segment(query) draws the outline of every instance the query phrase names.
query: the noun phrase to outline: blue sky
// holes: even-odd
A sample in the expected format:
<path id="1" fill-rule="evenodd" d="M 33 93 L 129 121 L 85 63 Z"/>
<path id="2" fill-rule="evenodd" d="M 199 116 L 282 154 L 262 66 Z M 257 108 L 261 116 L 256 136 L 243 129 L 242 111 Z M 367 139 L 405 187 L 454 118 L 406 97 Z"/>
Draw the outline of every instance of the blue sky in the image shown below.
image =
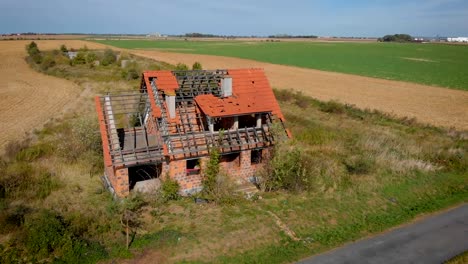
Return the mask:
<path id="1" fill-rule="evenodd" d="M 0 0 L 0 33 L 27 32 L 80 33 L 131 33 L 142 34 L 156 32 L 167 34 L 181 34 L 191 32 L 234 35 L 309 34 L 324 36 L 379 36 L 396 33 L 406 33 L 418 36 L 468 36 L 468 0 L 321 0 L 205 0 L 85 0 L 75 1 L 53 0 Z"/>

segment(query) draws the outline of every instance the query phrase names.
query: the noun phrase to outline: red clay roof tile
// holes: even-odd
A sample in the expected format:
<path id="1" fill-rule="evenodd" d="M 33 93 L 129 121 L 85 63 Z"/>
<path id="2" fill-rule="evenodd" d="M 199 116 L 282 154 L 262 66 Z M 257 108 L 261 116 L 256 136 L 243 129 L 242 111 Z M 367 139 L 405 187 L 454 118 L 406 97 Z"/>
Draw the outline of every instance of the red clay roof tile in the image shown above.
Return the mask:
<path id="1" fill-rule="evenodd" d="M 159 91 L 160 90 L 169 91 L 173 91 L 179 88 L 179 85 L 176 78 L 171 71 L 145 71 L 143 74 L 145 78 L 149 80 L 149 78 L 155 78 L 156 85 Z"/>
<path id="2" fill-rule="evenodd" d="M 242 115 L 254 113 L 269 112 L 281 119 L 284 119 L 279 106 L 263 69 L 231 69 L 226 72 L 233 80 L 232 84 L 233 96 L 226 98 L 218 98 L 211 94 L 196 96 L 195 101 L 204 113 L 212 117 L 216 117 Z M 171 71 L 146 71 L 143 73 L 147 88 L 150 88 L 150 78 L 155 78 L 157 88 L 168 94 L 173 94 L 175 90 L 179 89 L 179 85 L 176 78 Z M 151 101 L 154 101 L 154 95 L 149 91 Z M 160 116 L 160 112 L 156 111 L 152 114 L 156 116 Z"/>
<path id="3" fill-rule="evenodd" d="M 271 112 L 271 108 L 267 105 L 258 103 L 245 96 L 235 97 L 220 98 L 215 96 L 211 94 L 206 94 L 204 95 L 198 95 L 195 99 L 198 105 L 205 114 L 211 117 L 233 116 L 250 114 L 254 113 L 258 113 Z"/>

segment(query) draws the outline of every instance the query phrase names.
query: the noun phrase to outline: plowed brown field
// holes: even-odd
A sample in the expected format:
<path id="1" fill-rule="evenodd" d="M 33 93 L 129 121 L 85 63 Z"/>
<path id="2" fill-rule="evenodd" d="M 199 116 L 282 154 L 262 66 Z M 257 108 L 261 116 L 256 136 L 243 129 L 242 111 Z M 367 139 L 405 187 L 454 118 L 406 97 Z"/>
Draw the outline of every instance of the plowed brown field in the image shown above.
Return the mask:
<path id="1" fill-rule="evenodd" d="M 26 55 L 25 46 L 30 41 L 0 41 L 0 150 L 9 141 L 22 138 L 26 133 L 30 132 L 35 128 L 39 127 L 52 117 L 56 117 L 62 112 L 65 107 L 76 99 L 80 93 L 80 88 L 71 82 L 66 80 L 41 74 L 31 69 L 24 59 Z M 64 41 L 54 41 L 37 41 L 40 49 L 45 49 L 58 48 Z M 64 42 L 70 47 L 78 47 L 83 46 L 83 42 L 73 40 Z M 89 47 L 93 44 L 86 43 Z"/>
<path id="2" fill-rule="evenodd" d="M 273 86 L 279 88 L 291 88 L 321 100 L 336 100 L 358 106 L 356 107 L 375 109 L 401 116 L 415 117 L 422 122 L 440 126 L 468 129 L 468 92 L 421 85 L 410 83 L 386 80 L 279 65 L 265 63 L 249 60 L 225 57 L 202 55 L 173 53 L 150 50 L 127 50 L 133 54 L 167 62 L 175 64 L 180 62 L 190 65 L 199 60 L 206 69 L 225 68 L 240 68 L 257 67 L 264 68 Z M 60 114 L 66 106 L 72 103 L 79 96 L 80 88 L 72 82 L 38 73 L 31 69 L 23 59 L 26 55 L 24 47 L 30 41 L 0 41 L 0 148 L 4 146 L 8 141 L 21 138 L 26 133 L 41 125 L 49 119 Z M 64 44 L 68 47 L 79 48 L 85 45 L 90 49 L 106 47 L 100 44 L 78 40 L 44 40 L 37 42 L 40 49 L 52 49 Z"/>

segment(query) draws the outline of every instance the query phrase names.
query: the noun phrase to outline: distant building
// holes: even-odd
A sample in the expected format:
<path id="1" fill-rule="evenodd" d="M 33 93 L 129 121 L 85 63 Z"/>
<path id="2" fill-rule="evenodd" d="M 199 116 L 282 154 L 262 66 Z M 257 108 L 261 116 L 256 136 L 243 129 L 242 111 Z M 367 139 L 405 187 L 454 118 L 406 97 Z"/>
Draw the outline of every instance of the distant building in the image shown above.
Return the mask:
<path id="1" fill-rule="evenodd" d="M 77 56 L 78 52 L 73 51 L 70 51 L 66 52 L 66 54 L 69 58 L 70 59 L 72 60 L 73 59 Z"/>
<path id="2" fill-rule="evenodd" d="M 159 33 L 151 33 L 145 36 L 148 38 L 158 38 L 163 36 Z"/>
<path id="3" fill-rule="evenodd" d="M 451 38 L 447 38 L 447 41 L 450 42 L 468 43 L 468 37 L 455 37 Z"/>

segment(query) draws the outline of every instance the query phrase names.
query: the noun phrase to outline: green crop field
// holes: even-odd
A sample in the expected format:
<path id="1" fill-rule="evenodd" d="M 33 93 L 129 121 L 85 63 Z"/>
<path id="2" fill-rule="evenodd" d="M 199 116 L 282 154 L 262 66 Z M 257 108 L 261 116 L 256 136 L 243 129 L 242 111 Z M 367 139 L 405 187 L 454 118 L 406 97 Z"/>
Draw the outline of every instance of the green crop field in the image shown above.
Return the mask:
<path id="1" fill-rule="evenodd" d="M 368 43 L 329 43 L 307 42 L 252 42 L 230 41 L 168 41 L 132 40 L 100 40 L 96 42 L 122 48 L 135 49 L 158 49 L 177 52 L 227 56 L 249 59 L 265 62 L 344 73 L 394 80 L 398 80 L 463 90 L 468 90 L 468 46 L 463 46 L 431 44 Z"/>

